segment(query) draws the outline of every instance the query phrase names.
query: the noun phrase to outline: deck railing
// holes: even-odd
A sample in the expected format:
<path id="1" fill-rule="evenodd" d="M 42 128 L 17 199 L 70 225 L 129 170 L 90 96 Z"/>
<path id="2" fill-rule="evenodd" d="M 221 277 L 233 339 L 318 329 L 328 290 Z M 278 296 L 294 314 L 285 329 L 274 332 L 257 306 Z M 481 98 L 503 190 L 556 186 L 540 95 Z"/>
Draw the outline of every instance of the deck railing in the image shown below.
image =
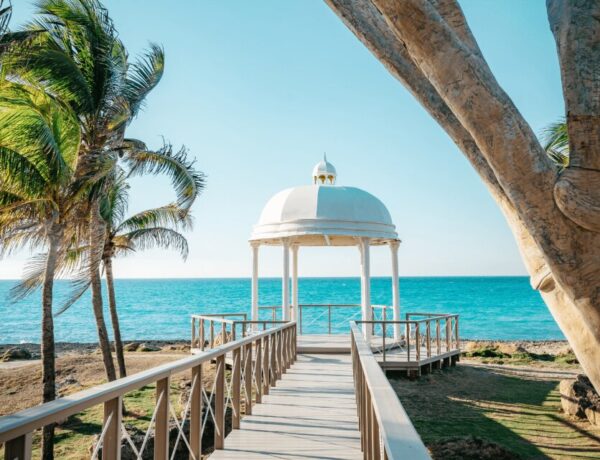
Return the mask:
<path id="1" fill-rule="evenodd" d="M 288 323 L 287 321 L 271 320 L 263 320 L 255 321 L 247 320 L 247 315 L 244 313 L 231 313 L 223 315 L 219 314 L 209 315 L 191 315 L 191 348 L 203 351 L 235 340 L 240 337 L 245 337 L 258 331 L 263 331 L 271 327 Z M 236 317 L 244 319 L 230 319 Z"/>
<path id="2" fill-rule="evenodd" d="M 380 348 L 384 364 L 387 360 L 389 344 L 404 351 L 406 360 L 420 362 L 431 358 L 435 359 L 450 354 L 455 354 L 460 351 L 459 320 L 459 315 L 451 314 L 410 312 L 405 314 L 406 320 L 396 321 L 390 320 L 356 321 L 357 324 L 371 324 L 375 334 L 373 339 L 376 343 L 376 348 Z M 393 330 L 398 327 L 402 336 L 398 339 L 393 339 Z"/>
<path id="3" fill-rule="evenodd" d="M 5 458 L 12 460 L 30 460 L 32 452 L 32 432 L 44 426 L 62 421 L 93 406 L 103 404 L 104 410 L 102 429 L 91 456 L 92 460 L 98 459 L 100 448 L 102 460 L 119 459 L 123 437 L 138 458 L 142 458 L 152 429 L 154 433 L 154 459 L 165 460 L 171 458 L 180 442 L 185 443 L 190 459 L 201 460 L 202 436 L 209 416 L 214 424 L 214 449 L 223 449 L 225 440 L 225 416 L 228 406 L 232 411 L 232 428 L 236 429 L 240 427 L 241 401 L 244 400 L 245 414 L 251 414 L 253 403 L 260 402 L 263 394 L 268 394 L 269 390 L 296 359 L 296 324 L 288 322 L 221 345 L 213 349 L 124 378 L 85 390 L 8 416 L 0 417 L 0 443 L 4 443 Z M 156 403 L 147 432 L 141 445 L 135 446 L 122 421 L 123 396 L 150 384 L 156 384 Z M 170 403 L 169 391 L 171 375 L 191 371 L 191 384 L 190 393 L 182 415 L 178 415 Z M 215 360 L 215 376 L 211 388 L 205 389 L 202 378 L 203 367 Z M 173 421 L 178 430 L 177 440 L 169 453 L 170 433 Z M 231 356 L 232 373 L 225 373 L 226 356 Z M 189 423 L 189 436 L 185 435 L 183 427 Z M 203 404 L 206 408 L 203 414 Z"/>
<path id="4" fill-rule="evenodd" d="M 365 459 L 415 460 L 430 459 L 428 451 L 414 427 L 372 352 L 370 346 L 364 338 L 361 331 L 355 322 L 351 322 L 351 346 L 353 373 L 361 439 L 361 446 Z"/>

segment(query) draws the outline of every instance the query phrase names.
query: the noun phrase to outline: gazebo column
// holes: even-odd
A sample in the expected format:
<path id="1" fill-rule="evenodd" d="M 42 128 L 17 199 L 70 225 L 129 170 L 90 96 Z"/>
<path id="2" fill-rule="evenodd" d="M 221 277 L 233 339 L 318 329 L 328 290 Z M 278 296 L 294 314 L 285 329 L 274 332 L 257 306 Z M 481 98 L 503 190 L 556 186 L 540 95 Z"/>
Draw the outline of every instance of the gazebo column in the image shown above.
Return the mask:
<path id="1" fill-rule="evenodd" d="M 251 303 L 251 317 L 253 321 L 258 321 L 259 317 L 259 311 L 258 307 L 259 303 L 258 292 L 258 265 L 259 247 L 259 243 L 251 243 L 252 253 L 252 268 Z"/>
<path id="2" fill-rule="evenodd" d="M 299 319 L 298 289 L 298 251 L 299 247 L 298 244 L 292 244 L 291 248 L 292 256 L 292 313 L 291 320 L 297 322 Z"/>
<path id="3" fill-rule="evenodd" d="M 362 319 L 366 321 L 372 320 L 371 300 L 370 291 L 370 242 L 369 238 L 360 238 L 361 258 L 361 283 L 362 293 L 361 297 L 362 301 Z M 370 339 L 372 334 L 372 325 L 363 323 L 363 333 L 366 340 Z"/>
<path id="4" fill-rule="evenodd" d="M 391 251 L 392 271 L 392 297 L 393 317 L 394 321 L 400 321 L 400 311 L 399 288 L 398 259 L 399 242 L 396 240 L 389 241 L 389 246 Z M 400 324 L 394 324 L 393 331 L 395 340 L 400 340 L 401 334 L 401 329 Z"/>
<path id="5" fill-rule="evenodd" d="M 285 322 L 290 320 L 290 304 L 289 299 L 290 295 L 289 290 L 289 252 L 290 244 L 288 240 L 284 239 L 282 243 L 283 249 L 283 264 L 282 287 L 282 318 Z"/>

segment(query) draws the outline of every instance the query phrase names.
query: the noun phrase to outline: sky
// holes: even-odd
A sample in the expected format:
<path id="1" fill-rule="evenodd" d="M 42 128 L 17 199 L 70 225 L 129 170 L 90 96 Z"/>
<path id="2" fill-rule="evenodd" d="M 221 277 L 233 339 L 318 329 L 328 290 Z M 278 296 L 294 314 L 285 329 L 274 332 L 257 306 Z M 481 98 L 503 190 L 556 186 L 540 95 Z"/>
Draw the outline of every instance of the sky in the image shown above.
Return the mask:
<path id="1" fill-rule="evenodd" d="M 194 206 L 195 229 L 187 234 L 191 252 L 186 262 L 168 251 L 154 250 L 119 259 L 114 263 L 115 276 L 123 278 L 249 277 L 251 265 L 248 237 L 266 201 L 280 189 L 310 183 L 312 167 L 326 154 L 338 171 L 338 184 L 364 188 L 386 203 L 402 240 L 399 256 L 401 276 L 489 275 L 523 275 L 527 274 L 512 236 L 495 202 L 456 146 L 404 88 L 385 70 L 321 0 L 200 1 L 192 0 L 104 0 L 131 57 L 140 54 L 151 41 L 161 44 L 167 53 L 164 79 L 148 98 L 146 108 L 129 128 L 128 136 L 142 139 L 151 147 L 160 147 L 163 137 L 177 146 L 185 145 L 207 177 L 207 188 Z M 462 0 L 461 5 L 493 73 L 537 134 L 564 113 L 558 62 L 543 0 Z M 359 276 L 360 270 L 357 248 L 300 248 L 299 276 Z M 130 212 L 170 203 L 174 197 L 166 178 L 148 177 L 133 182 Z M 282 269 L 281 248 L 264 248 L 260 254 L 260 276 L 281 276 Z M 28 255 L 24 253 L 0 261 L 0 278 L 19 278 Z M 372 275 L 390 276 L 390 251 L 384 247 L 372 249 Z M 30 0 L 14 0 L 13 28 L 31 19 L 34 9 Z"/>

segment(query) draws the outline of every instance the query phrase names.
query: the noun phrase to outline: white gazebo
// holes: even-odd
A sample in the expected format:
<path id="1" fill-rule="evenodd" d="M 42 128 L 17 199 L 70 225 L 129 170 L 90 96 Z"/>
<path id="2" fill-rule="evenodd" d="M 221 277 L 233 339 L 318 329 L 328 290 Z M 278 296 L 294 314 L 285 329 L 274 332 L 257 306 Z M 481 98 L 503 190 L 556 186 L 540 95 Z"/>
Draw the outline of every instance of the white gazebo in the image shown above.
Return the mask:
<path id="1" fill-rule="evenodd" d="M 265 206 L 250 238 L 252 253 L 252 320 L 258 320 L 258 285 L 259 249 L 260 245 L 283 246 L 282 303 L 282 318 L 286 320 L 296 320 L 298 300 L 298 250 L 300 246 L 358 246 L 361 257 L 361 307 L 363 320 L 372 320 L 372 313 L 370 295 L 370 245 L 388 245 L 391 251 L 393 319 L 400 320 L 398 268 L 398 250 L 400 241 L 390 215 L 386 207 L 378 198 L 360 188 L 336 185 L 337 174 L 334 166 L 325 157 L 313 169 L 312 184 L 285 189 L 272 197 Z M 290 248 L 292 255 L 292 275 L 291 304 L 294 308 L 290 308 L 289 278 Z M 371 328 L 363 325 L 364 336 L 370 336 Z M 394 335 L 397 340 L 400 335 L 400 327 L 396 324 Z"/>

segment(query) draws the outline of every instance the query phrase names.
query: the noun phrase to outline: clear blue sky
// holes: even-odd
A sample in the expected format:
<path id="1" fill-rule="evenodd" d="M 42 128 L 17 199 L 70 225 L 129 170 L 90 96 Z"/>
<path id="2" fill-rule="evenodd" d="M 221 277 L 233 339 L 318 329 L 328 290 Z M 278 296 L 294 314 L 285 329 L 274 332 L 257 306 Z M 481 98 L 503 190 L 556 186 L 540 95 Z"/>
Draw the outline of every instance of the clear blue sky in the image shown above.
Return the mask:
<path id="1" fill-rule="evenodd" d="M 526 274 L 513 239 L 501 214 L 475 173 L 449 138 L 410 95 L 355 38 L 321 0 L 206 1 L 105 0 L 121 36 L 133 56 L 151 41 L 163 44 L 167 55 L 165 78 L 149 98 L 147 107 L 127 133 L 157 147 L 163 135 L 174 143 L 187 145 L 208 177 L 208 188 L 195 207 L 196 229 L 188 235 L 192 253 L 185 264 L 169 252 L 152 251 L 116 261 L 115 272 L 119 277 L 170 277 L 249 276 L 250 270 L 249 233 L 267 199 L 282 188 L 309 183 L 311 170 L 324 151 L 337 168 L 340 184 L 358 186 L 371 192 L 387 204 L 403 241 L 400 252 L 400 275 L 503 275 Z M 484 54 L 499 81 L 536 132 L 564 113 L 557 59 L 543 0 L 462 0 L 464 11 Z M 358 251 L 354 248 L 301 249 L 300 276 L 359 275 Z M 173 197 L 165 180 L 150 178 L 134 183 L 131 211 L 168 203 Z M 282 272 L 279 249 L 262 250 L 261 275 L 276 276 Z M 0 262 L 0 278 L 19 277 L 26 254 Z M 373 251 L 373 274 L 389 275 L 389 250 L 380 248 Z M 31 18 L 33 8 L 28 0 L 14 0 L 13 27 Z"/>

